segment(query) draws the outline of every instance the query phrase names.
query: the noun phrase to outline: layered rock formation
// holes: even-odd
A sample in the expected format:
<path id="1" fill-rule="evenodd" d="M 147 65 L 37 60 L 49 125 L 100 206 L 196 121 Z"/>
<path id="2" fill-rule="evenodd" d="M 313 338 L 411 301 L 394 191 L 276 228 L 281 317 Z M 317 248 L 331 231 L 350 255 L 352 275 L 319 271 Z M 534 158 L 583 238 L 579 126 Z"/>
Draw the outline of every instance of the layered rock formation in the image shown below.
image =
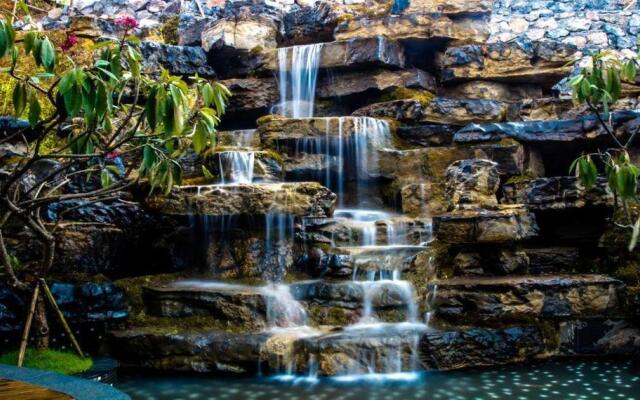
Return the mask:
<path id="1" fill-rule="evenodd" d="M 616 200 L 602 179 L 587 191 L 567 172 L 576 156 L 609 147 L 610 139 L 595 117 L 566 98 L 566 79 L 589 50 L 608 48 L 627 54 L 640 28 L 640 11 L 619 1 L 414 0 L 409 2 L 355 1 L 292 2 L 279 0 L 270 2 L 77 2 L 68 13 L 49 13 L 44 27 L 65 27 L 95 38 L 114 32 L 109 16 L 127 12 L 139 18 L 146 69 L 157 72 L 160 66 L 182 76 L 218 77 L 234 93 L 218 134 L 218 147 L 200 159 L 193 154 L 181 160 L 190 183 L 167 194 L 144 198 L 135 190 L 127 204 L 140 200 L 131 219 L 92 206 L 80 207 L 71 220 L 89 224 L 66 229 L 60 247 L 59 274 L 80 268 L 88 275 L 105 274 L 110 278 L 180 271 L 181 275 L 140 277 L 125 282 L 132 315 L 128 323 L 110 331 L 110 353 L 128 365 L 166 371 L 231 372 L 292 372 L 323 375 L 480 367 L 572 355 L 638 354 L 640 345 L 637 259 L 620 255 L 626 245 L 610 222 Z M 61 284 L 55 290 L 70 317 L 120 320 L 126 315 L 118 290 L 77 288 Z M 627 84 L 624 100 L 613 106 L 607 121 L 620 139 L 629 138 L 640 126 L 636 105 L 637 87 Z M 14 332 L 26 301 L 0 288 L 0 332 Z M 19 255 L 27 253 L 24 237 L 17 235 L 11 244 Z M 305 103 L 311 114 L 293 118 L 292 109 Z M 23 150 L 18 144 L 2 148 L 3 157 Z M 0 120 L 0 130 L 14 129 L 15 121 Z M 76 296 L 89 306 L 85 309 L 71 309 Z M 58 205 L 47 211 L 55 221 L 57 211 L 73 205 Z M 135 263 L 120 261 L 136 254 Z M 112 295 L 114 309 L 105 306 Z"/>

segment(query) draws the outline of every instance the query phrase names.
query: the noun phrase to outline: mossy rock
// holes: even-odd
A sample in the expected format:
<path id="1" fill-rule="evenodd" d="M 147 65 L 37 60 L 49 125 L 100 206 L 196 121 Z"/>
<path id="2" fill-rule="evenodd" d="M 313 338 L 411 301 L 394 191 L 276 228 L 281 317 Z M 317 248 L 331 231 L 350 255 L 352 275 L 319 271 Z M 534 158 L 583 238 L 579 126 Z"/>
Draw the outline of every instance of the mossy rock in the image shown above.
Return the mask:
<path id="1" fill-rule="evenodd" d="M 172 16 L 167 19 L 163 24 L 161 28 L 161 32 L 164 43 L 172 45 L 177 45 L 179 41 L 178 29 L 179 21 L 179 16 L 175 15 L 177 16 Z"/>

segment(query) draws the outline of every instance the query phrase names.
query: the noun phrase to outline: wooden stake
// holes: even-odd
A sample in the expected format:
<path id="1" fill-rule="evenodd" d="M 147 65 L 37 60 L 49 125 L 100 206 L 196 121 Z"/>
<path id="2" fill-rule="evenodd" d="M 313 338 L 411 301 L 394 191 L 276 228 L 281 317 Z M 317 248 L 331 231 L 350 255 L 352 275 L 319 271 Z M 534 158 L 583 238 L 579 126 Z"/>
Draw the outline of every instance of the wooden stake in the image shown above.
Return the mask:
<path id="1" fill-rule="evenodd" d="M 199 0 L 194 0 L 201 15 L 203 18 L 205 15 L 205 14 Z"/>
<path id="2" fill-rule="evenodd" d="M 17 364 L 18 367 L 22 367 L 24 359 L 28 341 L 29 334 L 33 318 L 35 311 L 37 301 L 39 294 L 40 283 L 36 282 L 34 289 L 33 294 L 24 328 L 21 340 L 20 348 L 19 350 Z"/>
<path id="3" fill-rule="evenodd" d="M 55 311 L 62 325 L 69 337 L 75 349 L 80 356 L 84 358 L 85 356 L 81 349 L 79 345 L 63 314 L 59 308 L 47 284 L 44 279 L 41 279 L 40 282 L 43 288 L 47 298 Z"/>

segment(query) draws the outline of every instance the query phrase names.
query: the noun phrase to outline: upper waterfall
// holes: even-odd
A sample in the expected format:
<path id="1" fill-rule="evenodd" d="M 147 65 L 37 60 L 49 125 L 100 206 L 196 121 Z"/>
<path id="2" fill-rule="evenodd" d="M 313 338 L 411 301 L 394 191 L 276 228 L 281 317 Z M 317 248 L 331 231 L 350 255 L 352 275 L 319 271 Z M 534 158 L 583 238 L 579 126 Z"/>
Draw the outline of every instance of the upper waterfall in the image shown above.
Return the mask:
<path id="1" fill-rule="evenodd" d="M 305 118 L 314 116 L 314 103 L 317 79 L 320 60 L 320 55 L 323 44 L 315 44 L 278 48 L 279 89 L 280 93 L 280 113 L 286 116 L 296 118 Z"/>

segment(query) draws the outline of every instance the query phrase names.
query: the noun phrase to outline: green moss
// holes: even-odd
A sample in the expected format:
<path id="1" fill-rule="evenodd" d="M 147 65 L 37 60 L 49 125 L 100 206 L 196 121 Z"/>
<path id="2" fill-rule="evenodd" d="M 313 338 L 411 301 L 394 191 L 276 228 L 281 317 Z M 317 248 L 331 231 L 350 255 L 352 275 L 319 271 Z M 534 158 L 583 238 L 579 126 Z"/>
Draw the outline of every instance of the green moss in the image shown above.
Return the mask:
<path id="1" fill-rule="evenodd" d="M 264 52 L 264 47 L 259 45 L 252 48 L 249 53 L 253 56 L 258 55 Z"/>
<path id="2" fill-rule="evenodd" d="M 130 307 L 130 316 L 134 319 L 144 313 L 144 306 L 142 294 L 142 286 L 157 285 L 170 282 L 178 279 L 183 276 L 180 274 L 161 274 L 157 275 L 151 275 L 120 279 L 113 283 L 124 291 L 129 301 Z"/>
<path id="3" fill-rule="evenodd" d="M 284 165 L 284 160 L 281 154 L 276 151 L 271 149 L 266 149 L 265 152 L 267 157 L 272 159 L 277 162 L 280 166 Z"/>
<path id="4" fill-rule="evenodd" d="M 512 184 L 525 183 L 533 179 L 533 177 L 526 173 L 525 174 L 513 176 L 509 178 L 506 182 L 506 184 Z"/>
<path id="5" fill-rule="evenodd" d="M 275 120 L 283 118 L 278 115 L 270 114 L 269 115 L 265 115 L 257 119 L 256 121 L 258 125 L 265 124 Z"/>
<path id="6" fill-rule="evenodd" d="M 172 16 L 165 21 L 161 28 L 161 33 L 165 44 L 177 45 L 179 41 L 178 30 L 179 20 L 179 16 Z"/>
<path id="7" fill-rule="evenodd" d="M 423 106 L 427 106 L 434 99 L 434 94 L 426 90 L 422 90 L 405 88 L 397 88 L 389 93 L 383 94 L 379 99 L 380 102 L 384 102 L 388 101 L 409 99 L 419 101 Z"/>
<path id="8" fill-rule="evenodd" d="M 344 326 L 351 324 L 349 313 L 346 309 L 337 307 L 328 307 L 315 304 L 310 304 L 308 307 L 308 312 L 310 321 L 313 326 L 327 325 L 332 326 Z"/>
<path id="9" fill-rule="evenodd" d="M 41 351 L 34 349 L 27 349 L 25 356 L 24 363 L 25 367 L 51 371 L 63 374 L 76 374 L 84 372 L 90 369 L 93 364 L 92 358 L 84 358 L 72 353 L 53 350 L 47 350 Z M 0 364 L 17 365 L 17 360 L 18 352 L 14 351 L 6 354 L 0 355 Z"/>

